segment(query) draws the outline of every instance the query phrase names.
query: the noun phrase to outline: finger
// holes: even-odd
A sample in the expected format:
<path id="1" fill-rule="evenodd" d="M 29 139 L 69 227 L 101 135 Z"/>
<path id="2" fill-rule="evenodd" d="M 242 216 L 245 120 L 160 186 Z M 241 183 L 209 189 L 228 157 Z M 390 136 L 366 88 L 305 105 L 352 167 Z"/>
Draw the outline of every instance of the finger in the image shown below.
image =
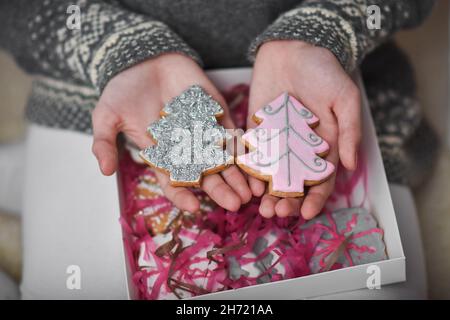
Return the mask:
<path id="1" fill-rule="evenodd" d="M 270 218 L 274 216 L 275 214 L 275 206 L 279 198 L 269 195 L 270 194 L 266 194 L 262 197 L 260 206 L 259 211 L 262 216 L 266 218 Z"/>
<path id="2" fill-rule="evenodd" d="M 117 152 L 116 139 L 118 132 L 118 127 L 120 120 L 116 115 L 110 112 L 100 105 L 92 112 L 93 138 L 92 152 L 96 156 L 101 172 L 105 175 L 111 175 L 117 170 L 118 157 Z"/>
<path id="3" fill-rule="evenodd" d="M 333 191 L 336 174 L 335 172 L 325 181 L 318 185 L 310 187 L 301 205 L 300 212 L 304 219 L 310 219 L 319 214 L 325 204 L 326 201 Z M 339 157 L 337 148 L 332 146 L 336 143 L 331 141 L 337 136 L 337 129 L 327 117 L 322 117 L 326 120 L 323 124 L 322 128 L 318 128 L 317 132 L 321 134 L 323 130 L 322 136 L 330 142 L 331 147 L 328 156 L 324 159 L 334 164 L 338 163 Z"/>
<path id="4" fill-rule="evenodd" d="M 283 198 L 278 201 L 275 206 L 275 211 L 277 216 L 282 217 L 286 217 L 292 215 L 298 214 L 299 213 L 300 203 L 301 200 L 297 198 Z"/>
<path id="5" fill-rule="evenodd" d="M 254 177 L 250 176 L 248 176 L 248 182 L 253 195 L 257 197 L 260 197 L 264 194 L 265 190 L 265 182 L 258 179 Z"/>
<path id="6" fill-rule="evenodd" d="M 227 186 L 229 190 L 234 190 L 233 194 L 226 192 L 230 202 L 223 205 L 218 201 L 222 200 L 217 195 L 217 200 L 210 194 L 211 198 L 223 207 L 231 211 L 237 211 L 241 204 L 249 202 L 252 196 L 252 193 L 247 183 L 247 181 L 236 166 L 232 166 L 222 172 L 222 175 L 229 186 Z M 221 124 L 227 129 L 235 129 L 236 127 L 232 119 L 228 105 L 223 97 L 214 85 L 210 82 L 204 84 L 204 88 L 222 107 L 224 112 L 220 119 Z M 210 182 L 208 177 L 206 176 L 204 188 L 209 186 Z M 236 201 L 236 194 L 240 197 L 239 202 Z M 219 180 L 214 178 L 214 183 L 219 183 Z M 223 186 L 224 192 L 226 190 Z"/>
<path id="7" fill-rule="evenodd" d="M 361 118 L 360 97 L 358 89 L 353 89 L 351 94 L 344 99 L 338 100 L 333 109 L 337 119 L 339 131 L 338 144 L 339 154 L 341 162 L 346 169 L 351 170 L 355 170 L 357 166 L 357 154 L 361 136 Z"/>
<path id="8" fill-rule="evenodd" d="M 251 200 L 252 193 L 249 187 L 245 178 L 236 166 L 233 165 L 221 172 L 223 177 L 228 184 L 239 196 L 242 204 L 247 203 Z"/>
<path id="9" fill-rule="evenodd" d="M 202 184 L 202 188 L 218 205 L 227 210 L 235 212 L 240 208 L 241 202 L 240 198 L 233 190 L 222 178 L 219 174 L 214 174 L 204 177 Z"/>
<path id="10" fill-rule="evenodd" d="M 185 210 L 190 212 L 194 212 L 198 211 L 200 207 L 200 203 L 197 197 L 190 191 L 186 188 L 182 187 L 174 187 L 170 185 L 169 178 L 166 174 L 160 172 L 155 170 L 155 174 L 161 187 L 164 194 L 175 206 L 181 210 Z"/>
<path id="11" fill-rule="evenodd" d="M 254 73 L 252 78 L 249 97 L 249 104 L 247 120 L 247 129 L 253 128 L 258 125 L 253 121 L 253 116 L 255 112 L 271 100 L 266 97 L 273 94 L 262 89 L 266 87 L 264 77 L 259 77 Z M 250 188 L 254 196 L 261 197 L 264 193 L 266 189 L 266 182 L 260 180 L 249 175 L 248 180 Z M 260 207 L 260 213 L 261 211 L 261 205 Z"/>
<path id="12" fill-rule="evenodd" d="M 320 213 L 324 206 L 326 201 L 333 191 L 335 179 L 335 174 L 330 179 L 323 183 L 319 185 L 311 187 L 308 191 L 301 206 L 301 214 L 304 219 L 308 220 L 313 218 Z"/>

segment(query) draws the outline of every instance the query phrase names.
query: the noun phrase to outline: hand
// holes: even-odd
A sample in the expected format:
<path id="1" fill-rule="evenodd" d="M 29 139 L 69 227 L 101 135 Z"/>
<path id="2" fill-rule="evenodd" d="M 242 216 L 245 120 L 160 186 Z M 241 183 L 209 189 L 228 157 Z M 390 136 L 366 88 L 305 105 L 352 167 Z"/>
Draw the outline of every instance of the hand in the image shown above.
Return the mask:
<path id="1" fill-rule="evenodd" d="M 316 131 L 330 146 L 329 154 L 326 159 L 336 165 L 340 159 L 343 166 L 349 170 L 357 169 L 357 152 L 361 136 L 360 121 L 360 95 L 357 87 L 341 66 L 337 59 L 329 50 L 311 45 L 300 41 L 288 41 L 284 40 L 267 42 L 260 47 L 255 62 L 250 94 L 248 127 L 255 127 L 255 123 L 251 120 L 251 116 L 260 108 L 274 99 L 282 93 L 287 91 L 298 99 L 320 119 L 320 123 Z M 281 199 L 267 194 L 263 196 L 260 207 L 260 213 L 265 217 L 271 217 L 275 215 L 283 217 L 293 214 L 300 213 L 306 219 L 310 219 L 320 213 L 327 199 L 334 189 L 335 173 L 327 182 L 311 187 L 305 197 L 300 199 L 292 198 Z M 249 181 L 253 194 L 261 196 L 265 190 L 265 183 L 252 177 Z"/>
<path id="2" fill-rule="evenodd" d="M 153 143 L 146 131 L 148 125 L 160 118 L 160 111 L 164 104 L 192 85 L 197 84 L 203 87 L 224 109 L 224 114 L 221 119 L 221 123 L 226 128 L 234 128 L 227 106 L 223 98 L 198 65 L 192 59 L 180 54 L 165 54 L 158 57 L 145 61 L 122 72 L 111 79 L 105 88 L 92 114 L 94 138 L 92 149 L 97 158 L 101 170 L 104 175 L 111 175 L 116 171 L 118 159 L 116 143 L 117 133 L 122 132 L 141 149 L 145 148 Z M 202 189 L 219 205 L 226 209 L 233 211 L 238 210 L 241 204 L 248 202 L 251 198 L 251 192 L 244 177 L 236 166 L 231 166 L 219 174 L 206 175 L 202 181 Z M 199 202 L 195 195 L 186 188 L 170 186 L 168 175 L 155 170 L 156 175 L 166 197 L 174 203 L 178 208 L 193 212 L 199 209 Z"/>

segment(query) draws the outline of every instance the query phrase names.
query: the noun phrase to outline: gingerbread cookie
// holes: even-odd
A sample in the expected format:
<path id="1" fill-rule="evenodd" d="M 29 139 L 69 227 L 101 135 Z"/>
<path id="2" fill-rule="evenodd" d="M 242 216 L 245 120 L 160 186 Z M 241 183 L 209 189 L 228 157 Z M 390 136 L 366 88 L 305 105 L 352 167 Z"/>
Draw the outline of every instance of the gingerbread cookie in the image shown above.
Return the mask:
<path id="1" fill-rule="evenodd" d="M 246 172 L 262 180 L 269 181 L 269 194 L 281 197 L 300 197 L 304 195 L 304 186 L 310 186 L 320 183 L 330 177 L 334 170 L 334 165 L 322 158 L 328 153 L 329 145 L 311 129 L 318 124 L 319 119 L 309 110 L 298 101 L 287 93 L 283 93 L 272 102 L 256 112 L 252 119 L 259 124 L 257 128 L 250 130 L 242 136 L 243 143 L 250 149 L 249 153 L 236 157 L 236 163 Z"/>
<path id="2" fill-rule="evenodd" d="M 161 113 L 162 118 L 148 127 L 148 132 L 157 144 L 141 151 L 140 155 L 146 163 L 169 174 L 171 186 L 199 186 L 202 176 L 223 170 L 232 161 L 232 157 L 223 147 L 223 141 L 228 137 L 224 128 L 216 121 L 223 113 L 222 107 L 198 85 L 194 85 L 166 104 Z"/>

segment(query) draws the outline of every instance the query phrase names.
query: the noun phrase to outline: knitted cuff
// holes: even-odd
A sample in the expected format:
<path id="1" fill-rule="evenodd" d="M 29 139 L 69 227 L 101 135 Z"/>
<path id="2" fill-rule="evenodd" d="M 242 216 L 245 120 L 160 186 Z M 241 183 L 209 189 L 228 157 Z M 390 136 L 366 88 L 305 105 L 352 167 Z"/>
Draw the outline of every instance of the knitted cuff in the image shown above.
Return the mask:
<path id="1" fill-rule="evenodd" d="M 351 72 L 356 66 L 360 64 L 364 57 L 368 53 L 398 30 L 417 26 L 430 12 L 435 0 L 423 0 L 419 1 L 403 0 L 370 0 L 348 1 L 324 0 L 305 0 L 300 6 L 282 15 L 251 44 L 249 54 L 250 60 L 254 60 L 258 49 L 264 42 L 275 40 L 300 40 L 331 50 L 347 72 Z M 379 26 L 369 25 L 370 17 L 378 14 Z"/>
<path id="2" fill-rule="evenodd" d="M 303 6 L 289 11 L 281 16 L 260 35 L 252 43 L 249 50 L 249 58 L 253 62 L 260 46 L 266 42 L 274 40 L 300 40 L 322 47 L 329 49 L 334 54 L 346 71 L 350 72 L 355 68 L 358 54 L 358 48 L 355 34 L 352 25 L 335 12 L 324 8 Z"/>
<path id="3" fill-rule="evenodd" d="M 112 32 L 101 44 L 96 50 L 89 66 L 89 76 L 91 81 L 100 93 L 112 77 L 124 70 L 147 59 L 169 52 L 177 52 L 189 56 L 201 65 L 202 63 L 198 54 L 191 49 L 181 38 L 161 22 L 153 21 L 143 21 L 141 23 Z"/>

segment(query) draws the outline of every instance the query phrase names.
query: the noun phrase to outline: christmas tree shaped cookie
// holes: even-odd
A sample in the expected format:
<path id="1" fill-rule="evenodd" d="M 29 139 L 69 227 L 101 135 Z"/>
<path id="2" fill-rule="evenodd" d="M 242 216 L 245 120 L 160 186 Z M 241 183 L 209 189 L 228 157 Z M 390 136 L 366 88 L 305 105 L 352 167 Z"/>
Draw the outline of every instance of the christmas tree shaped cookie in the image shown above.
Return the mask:
<path id="1" fill-rule="evenodd" d="M 161 119 L 149 126 L 148 131 L 156 144 L 141 151 L 140 155 L 146 163 L 169 174 L 171 186 L 199 186 L 203 175 L 214 173 L 224 169 L 232 161 L 232 157 L 223 148 L 223 141 L 228 137 L 224 128 L 216 121 L 223 113 L 222 107 L 198 85 L 194 85 L 165 105 L 161 113 Z"/>
<path id="2" fill-rule="evenodd" d="M 256 112 L 252 119 L 259 124 L 257 128 L 250 130 L 242 136 L 242 140 L 251 151 L 236 158 L 237 164 L 245 171 L 251 175 L 263 180 L 269 181 L 269 194 L 281 197 L 300 197 L 304 195 L 304 186 L 310 186 L 320 183 L 328 178 L 334 172 L 334 165 L 322 158 L 327 154 L 329 148 L 328 143 L 316 134 L 311 128 L 318 124 L 319 120 L 315 115 L 298 101 L 285 92 L 268 105 Z"/>

